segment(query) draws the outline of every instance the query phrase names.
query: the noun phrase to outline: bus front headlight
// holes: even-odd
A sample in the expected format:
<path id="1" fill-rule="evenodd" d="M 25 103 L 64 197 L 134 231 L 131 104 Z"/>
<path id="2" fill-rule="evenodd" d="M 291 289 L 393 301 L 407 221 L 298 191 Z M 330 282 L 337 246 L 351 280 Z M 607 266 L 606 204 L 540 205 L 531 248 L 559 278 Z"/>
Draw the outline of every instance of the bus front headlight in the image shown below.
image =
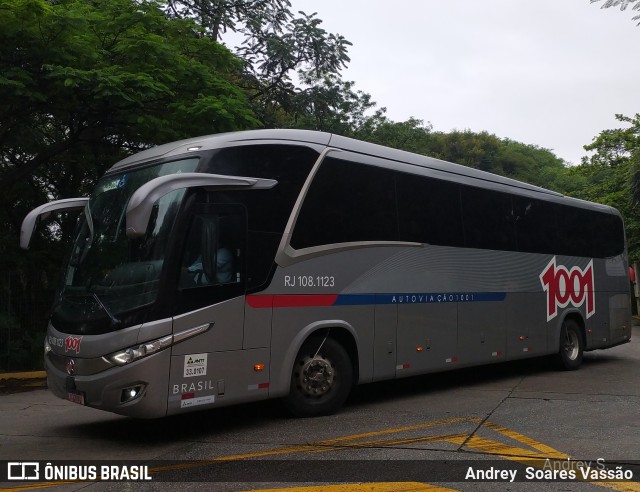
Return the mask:
<path id="1" fill-rule="evenodd" d="M 117 365 L 122 366 L 150 355 L 170 346 L 173 342 L 173 335 L 171 335 L 166 337 L 152 341 L 111 354 L 108 358 L 111 362 Z"/>

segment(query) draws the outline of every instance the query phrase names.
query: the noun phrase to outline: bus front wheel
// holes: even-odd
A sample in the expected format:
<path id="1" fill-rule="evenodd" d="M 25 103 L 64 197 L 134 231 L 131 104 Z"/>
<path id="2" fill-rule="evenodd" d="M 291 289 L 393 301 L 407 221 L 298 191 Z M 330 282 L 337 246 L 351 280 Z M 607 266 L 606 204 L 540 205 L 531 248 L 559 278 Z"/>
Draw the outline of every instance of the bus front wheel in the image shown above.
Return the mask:
<path id="1" fill-rule="evenodd" d="M 311 417 L 332 414 L 340 408 L 350 393 L 353 381 L 353 368 L 349 355 L 341 344 L 331 338 L 313 336 L 303 344 L 296 358 L 292 371 L 289 395 L 283 401 L 284 405 L 291 414 L 298 417 Z"/>
<path id="2" fill-rule="evenodd" d="M 564 321 L 561 328 L 560 337 L 559 351 L 556 358 L 559 368 L 565 370 L 574 370 L 579 368 L 583 359 L 584 343 L 581 331 L 578 324 L 575 320 L 569 319 Z"/>

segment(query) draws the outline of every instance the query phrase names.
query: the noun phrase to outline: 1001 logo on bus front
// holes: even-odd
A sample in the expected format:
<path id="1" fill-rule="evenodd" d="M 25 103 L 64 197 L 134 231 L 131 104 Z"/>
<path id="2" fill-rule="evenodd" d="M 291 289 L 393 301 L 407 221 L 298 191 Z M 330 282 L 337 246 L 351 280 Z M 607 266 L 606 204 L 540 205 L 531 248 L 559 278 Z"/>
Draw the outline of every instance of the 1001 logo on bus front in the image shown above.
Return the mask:
<path id="1" fill-rule="evenodd" d="M 556 317 L 558 313 L 558 309 L 566 307 L 570 304 L 577 308 L 586 303 L 586 317 L 589 318 L 595 314 L 595 300 L 594 283 L 593 260 L 589 262 L 585 269 L 575 266 L 570 269 L 562 265 L 557 265 L 555 256 L 549 263 L 539 277 L 543 288 L 547 295 L 547 322 Z"/>

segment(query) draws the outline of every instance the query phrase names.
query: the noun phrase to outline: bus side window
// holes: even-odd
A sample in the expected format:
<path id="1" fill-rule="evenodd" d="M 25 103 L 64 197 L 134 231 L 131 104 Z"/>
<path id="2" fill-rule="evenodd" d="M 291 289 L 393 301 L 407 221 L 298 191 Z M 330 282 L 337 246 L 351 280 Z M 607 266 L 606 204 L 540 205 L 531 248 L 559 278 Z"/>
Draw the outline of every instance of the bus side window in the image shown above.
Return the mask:
<path id="1" fill-rule="evenodd" d="M 189 232 L 183 258 L 180 279 L 180 288 L 233 284 L 242 282 L 241 259 L 243 246 L 241 226 L 242 220 L 240 216 L 230 215 L 207 214 L 195 216 Z"/>
<path id="2" fill-rule="evenodd" d="M 301 249 L 323 245 L 367 241 L 398 241 L 398 226 L 394 174 L 390 170 L 353 161 L 340 159 L 329 156 L 322 163 L 308 191 L 296 222 L 291 240 L 291 246 L 296 249 Z"/>

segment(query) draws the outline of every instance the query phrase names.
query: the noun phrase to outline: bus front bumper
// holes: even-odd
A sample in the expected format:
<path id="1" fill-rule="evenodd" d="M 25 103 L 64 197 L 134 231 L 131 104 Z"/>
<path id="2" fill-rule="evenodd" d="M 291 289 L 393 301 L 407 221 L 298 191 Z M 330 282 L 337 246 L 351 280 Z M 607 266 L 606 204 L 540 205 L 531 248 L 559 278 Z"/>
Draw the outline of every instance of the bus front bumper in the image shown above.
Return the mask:
<path id="1" fill-rule="evenodd" d="M 163 350 L 150 356 L 123 366 L 115 366 L 93 375 L 74 375 L 73 370 L 64 371 L 59 368 L 59 364 L 54 364 L 51 358 L 60 356 L 45 355 L 45 364 L 48 388 L 58 397 L 83 405 L 119 414 L 139 418 L 157 418 L 166 416 L 167 410 L 168 384 L 170 361 L 170 350 Z"/>

